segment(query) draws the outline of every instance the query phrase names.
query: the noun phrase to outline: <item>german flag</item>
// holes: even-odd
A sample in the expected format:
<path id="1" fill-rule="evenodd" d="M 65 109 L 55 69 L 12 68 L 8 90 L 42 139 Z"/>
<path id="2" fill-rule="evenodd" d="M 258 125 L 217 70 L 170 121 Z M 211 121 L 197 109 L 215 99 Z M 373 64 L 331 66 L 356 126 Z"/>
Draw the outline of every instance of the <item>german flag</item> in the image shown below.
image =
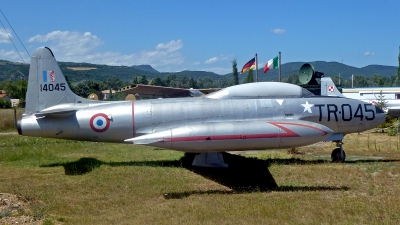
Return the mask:
<path id="1" fill-rule="evenodd" d="M 255 67 L 255 56 L 254 58 L 247 62 L 243 67 L 240 73 L 241 74 L 242 74 L 248 70 L 256 68 Z"/>

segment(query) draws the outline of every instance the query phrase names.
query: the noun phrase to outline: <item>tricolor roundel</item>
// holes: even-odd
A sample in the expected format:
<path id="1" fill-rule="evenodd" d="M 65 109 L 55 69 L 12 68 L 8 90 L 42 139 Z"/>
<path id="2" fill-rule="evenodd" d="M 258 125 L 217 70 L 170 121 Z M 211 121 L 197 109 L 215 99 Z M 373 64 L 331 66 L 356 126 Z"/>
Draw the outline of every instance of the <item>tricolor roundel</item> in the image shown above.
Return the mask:
<path id="1" fill-rule="evenodd" d="M 109 128 L 110 124 L 110 121 L 107 115 L 103 113 L 99 113 L 94 115 L 93 115 L 90 120 L 90 126 L 93 131 L 98 132 L 100 133 L 105 131 Z"/>

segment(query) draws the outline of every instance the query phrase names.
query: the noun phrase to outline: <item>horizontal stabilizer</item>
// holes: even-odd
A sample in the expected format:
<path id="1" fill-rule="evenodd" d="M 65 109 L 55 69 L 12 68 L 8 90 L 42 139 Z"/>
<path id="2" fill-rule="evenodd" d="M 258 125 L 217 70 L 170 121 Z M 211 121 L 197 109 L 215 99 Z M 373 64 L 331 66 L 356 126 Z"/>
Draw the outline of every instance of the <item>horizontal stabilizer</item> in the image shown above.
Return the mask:
<path id="1" fill-rule="evenodd" d="M 35 114 L 36 117 L 48 116 L 49 117 L 65 117 L 71 115 L 77 111 L 78 110 L 73 109 L 71 110 L 54 110 L 44 111 L 36 113 Z"/>

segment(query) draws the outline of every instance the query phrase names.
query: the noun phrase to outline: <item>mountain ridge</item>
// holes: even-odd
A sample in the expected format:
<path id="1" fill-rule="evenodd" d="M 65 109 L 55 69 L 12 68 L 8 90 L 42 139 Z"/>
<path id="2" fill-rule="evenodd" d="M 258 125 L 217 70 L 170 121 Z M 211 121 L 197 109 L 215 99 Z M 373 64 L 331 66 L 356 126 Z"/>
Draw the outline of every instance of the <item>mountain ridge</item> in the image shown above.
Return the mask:
<path id="1" fill-rule="evenodd" d="M 232 73 L 221 75 L 212 72 L 202 71 L 192 71 L 186 70 L 178 72 L 159 72 L 149 65 L 117 66 L 113 66 L 85 63 L 59 62 L 60 67 L 65 76 L 72 82 L 80 82 L 84 80 L 104 81 L 112 77 L 117 77 L 124 81 L 130 82 L 136 76 L 145 75 L 149 80 L 157 77 L 161 78 L 174 75 L 178 77 L 185 76 L 191 78 L 198 79 L 204 77 L 208 77 L 214 80 L 232 77 Z M 342 79 L 350 79 L 352 74 L 357 75 L 370 76 L 374 74 L 378 74 L 384 77 L 397 76 L 397 67 L 393 66 L 377 65 L 370 65 L 359 68 L 337 62 L 316 61 L 307 63 L 313 64 L 316 71 L 323 72 L 326 77 L 332 77 L 340 75 Z M 23 64 L 0 60 L 0 81 L 5 80 L 16 80 L 27 79 L 29 71 L 29 64 Z M 282 79 L 286 78 L 292 74 L 297 74 L 300 68 L 305 62 L 289 62 L 281 65 Z M 272 69 L 266 74 L 263 73 L 263 68 L 258 69 L 259 81 L 278 81 L 278 69 Z M 238 76 L 240 80 L 246 76 L 246 73 Z"/>

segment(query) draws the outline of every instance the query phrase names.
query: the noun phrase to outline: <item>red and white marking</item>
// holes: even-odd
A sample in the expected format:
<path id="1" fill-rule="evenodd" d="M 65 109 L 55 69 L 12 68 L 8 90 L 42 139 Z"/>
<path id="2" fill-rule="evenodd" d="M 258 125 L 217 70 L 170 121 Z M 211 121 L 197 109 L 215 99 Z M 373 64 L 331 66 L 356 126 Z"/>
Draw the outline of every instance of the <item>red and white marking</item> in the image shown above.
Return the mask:
<path id="1" fill-rule="evenodd" d="M 105 132 L 109 127 L 110 125 L 110 121 L 107 115 L 103 113 L 99 113 L 94 115 L 93 115 L 90 120 L 90 126 L 93 131 L 101 133 L 101 132 Z"/>
<path id="2" fill-rule="evenodd" d="M 328 92 L 334 92 L 334 86 L 328 86 Z"/>

